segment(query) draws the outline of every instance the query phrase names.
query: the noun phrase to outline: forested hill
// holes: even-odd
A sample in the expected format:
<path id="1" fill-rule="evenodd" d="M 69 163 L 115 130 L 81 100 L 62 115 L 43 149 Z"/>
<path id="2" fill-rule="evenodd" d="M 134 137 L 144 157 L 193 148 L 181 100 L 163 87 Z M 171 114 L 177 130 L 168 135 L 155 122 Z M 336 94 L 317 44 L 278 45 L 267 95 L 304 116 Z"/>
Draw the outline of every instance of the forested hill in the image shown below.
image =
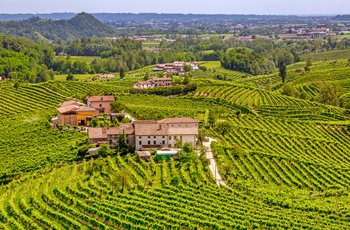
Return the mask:
<path id="1" fill-rule="evenodd" d="M 74 17 L 68 20 L 50 20 L 42 19 L 38 17 L 33 17 L 27 20 L 21 21 L 16 21 L 0 22 L 0 33 L 10 35 L 12 35 L 30 38 L 34 40 L 54 40 L 59 38 L 63 39 L 74 38 L 90 37 L 94 36 L 101 37 L 110 36 L 114 33 L 113 29 L 105 25 L 91 15 L 86 13 L 79 13 Z"/>

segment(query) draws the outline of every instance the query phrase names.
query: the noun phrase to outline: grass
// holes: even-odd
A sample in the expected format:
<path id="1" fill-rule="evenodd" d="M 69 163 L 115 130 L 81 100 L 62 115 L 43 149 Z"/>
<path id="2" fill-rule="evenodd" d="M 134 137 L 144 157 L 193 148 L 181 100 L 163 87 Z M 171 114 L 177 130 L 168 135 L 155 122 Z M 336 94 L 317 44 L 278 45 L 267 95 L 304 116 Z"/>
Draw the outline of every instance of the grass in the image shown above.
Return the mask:
<path id="1" fill-rule="evenodd" d="M 315 61 L 331 60 L 348 59 L 350 58 L 350 50 L 334 50 L 336 51 L 331 51 L 319 53 L 312 54 L 306 55 L 301 56 L 301 60 L 305 60 L 310 57 Z"/>
<path id="2" fill-rule="evenodd" d="M 95 77 L 102 75 L 103 74 L 74 74 L 74 77 L 75 79 L 83 81 L 90 78 Z M 55 75 L 55 78 L 54 79 L 58 81 L 66 81 L 67 74 L 62 74 L 60 75 Z"/>
<path id="3" fill-rule="evenodd" d="M 160 43 L 161 42 L 144 42 L 142 43 L 143 47 L 159 47 Z"/>
<path id="4" fill-rule="evenodd" d="M 79 60 L 84 61 L 88 63 L 90 63 L 95 59 L 100 59 L 100 57 L 98 56 L 70 56 L 70 59 L 75 61 Z M 68 57 L 66 56 L 56 56 L 56 59 L 59 60 L 65 59 Z"/>

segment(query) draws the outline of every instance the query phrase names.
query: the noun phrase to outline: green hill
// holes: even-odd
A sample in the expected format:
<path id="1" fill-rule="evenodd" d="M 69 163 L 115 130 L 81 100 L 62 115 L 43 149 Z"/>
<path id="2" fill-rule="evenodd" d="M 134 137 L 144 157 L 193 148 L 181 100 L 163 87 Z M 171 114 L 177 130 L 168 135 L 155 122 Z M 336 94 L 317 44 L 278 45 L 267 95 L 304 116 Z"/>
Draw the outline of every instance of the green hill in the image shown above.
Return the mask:
<path id="1" fill-rule="evenodd" d="M 95 36 L 100 37 L 104 37 L 113 35 L 114 31 L 109 27 L 105 25 L 91 15 L 86 13 L 79 13 L 74 17 L 70 19 L 66 20 L 47 20 L 36 17 L 34 17 L 24 21 L 16 21 L 0 22 L 0 33 L 10 35 L 14 35 L 18 36 L 27 37 L 36 40 L 41 40 L 45 39 L 49 40 L 73 38 L 90 37 Z"/>

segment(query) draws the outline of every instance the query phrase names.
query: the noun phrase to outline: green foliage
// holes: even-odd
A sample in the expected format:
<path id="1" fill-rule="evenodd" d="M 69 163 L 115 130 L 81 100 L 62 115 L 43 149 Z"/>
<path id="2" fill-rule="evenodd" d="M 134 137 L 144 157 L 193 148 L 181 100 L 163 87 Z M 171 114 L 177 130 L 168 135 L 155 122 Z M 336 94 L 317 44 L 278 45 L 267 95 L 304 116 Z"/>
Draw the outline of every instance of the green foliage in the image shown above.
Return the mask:
<path id="1" fill-rule="evenodd" d="M 70 73 L 69 73 L 66 78 L 67 81 L 70 81 L 74 80 L 74 75 Z"/>
<path id="2" fill-rule="evenodd" d="M 319 93 L 318 100 L 320 103 L 332 105 L 337 106 L 339 106 L 340 100 L 339 86 L 335 83 L 327 82 L 322 84 L 321 84 Z"/>
<path id="3" fill-rule="evenodd" d="M 111 150 L 108 144 L 103 144 L 98 150 L 98 155 L 101 157 L 105 157 L 109 156 L 113 154 L 113 150 Z"/>
<path id="4" fill-rule="evenodd" d="M 91 36 L 105 37 L 113 35 L 115 33 L 112 29 L 96 19 L 92 15 L 85 13 L 79 13 L 74 17 L 68 20 L 48 20 L 42 19 L 35 17 L 27 20 L 21 21 L 16 21 L 0 22 L 0 28 L 3 34 L 7 34 L 11 35 L 22 36 L 35 40 L 39 40 L 43 37 L 45 39 L 50 40 L 65 39 L 70 38 L 93 37 Z M 16 27 L 16 30 L 12 29 Z"/>
<path id="5" fill-rule="evenodd" d="M 117 100 L 111 103 L 111 109 L 112 111 L 118 113 L 119 111 L 119 113 L 125 110 L 126 107 L 124 103 L 118 100 Z"/>
<path id="6" fill-rule="evenodd" d="M 279 64 L 279 75 L 282 80 L 282 83 L 285 83 L 285 80 L 287 76 L 287 70 L 286 65 L 284 61 L 281 61 Z"/>
<path id="7" fill-rule="evenodd" d="M 237 71 L 244 72 L 254 75 L 265 74 L 271 73 L 275 69 L 275 65 L 272 61 L 257 53 L 253 51 L 253 52 L 245 48 L 239 48 L 235 49 L 231 49 L 226 52 L 222 58 L 221 65 L 226 69 Z"/>

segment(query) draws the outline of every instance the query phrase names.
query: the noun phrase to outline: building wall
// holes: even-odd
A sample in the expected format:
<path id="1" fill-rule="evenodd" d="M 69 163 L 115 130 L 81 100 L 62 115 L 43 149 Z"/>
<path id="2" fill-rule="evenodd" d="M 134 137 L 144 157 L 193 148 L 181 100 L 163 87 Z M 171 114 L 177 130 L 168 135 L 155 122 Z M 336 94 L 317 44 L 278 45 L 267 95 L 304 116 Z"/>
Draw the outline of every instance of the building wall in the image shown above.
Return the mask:
<path id="1" fill-rule="evenodd" d="M 90 145 L 91 144 L 97 144 L 99 142 L 105 142 L 108 140 L 106 138 L 102 138 L 90 139 L 90 137 L 88 141 Z"/>
<path id="2" fill-rule="evenodd" d="M 169 128 L 175 127 L 173 128 L 182 127 L 198 127 L 198 123 L 169 123 Z"/>
<path id="3" fill-rule="evenodd" d="M 67 125 L 73 125 L 71 126 L 77 125 L 77 116 L 74 114 L 61 114 L 62 118 L 62 124 Z"/>
<path id="4" fill-rule="evenodd" d="M 94 112 L 78 112 L 76 116 L 76 124 L 74 125 L 79 125 L 79 121 L 83 120 L 84 121 L 84 125 L 88 124 L 87 123 L 86 117 L 91 116 L 89 117 L 93 117 L 95 116 Z M 81 123 L 80 125 L 82 125 Z"/>
<path id="5" fill-rule="evenodd" d="M 168 144 L 170 148 L 174 148 L 176 143 L 176 141 L 177 139 L 182 140 L 182 144 L 187 143 L 185 142 L 191 143 L 194 148 L 196 147 L 196 135 L 172 135 L 168 137 Z"/>
<path id="6" fill-rule="evenodd" d="M 111 102 L 101 101 L 97 102 L 89 102 L 88 105 L 89 107 L 97 109 L 101 108 L 105 108 L 105 109 L 104 113 L 108 114 L 111 113 Z"/>
<path id="7" fill-rule="evenodd" d="M 109 145 L 112 145 L 110 146 L 115 147 L 117 144 L 119 139 L 119 135 L 108 135 L 107 140 Z M 127 145 L 129 145 L 133 147 L 134 149 L 135 147 L 135 135 L 126 135 Z"/>
<path id="8" fill-rule="evenodd" d="M 135 149 L 138 150 L 142 150 L 142 148 L 146 148 L 143 146 L 154 145 L 161 145 L 163 149 L 164 148 L 168 147 L 168 136 L 136 136 L 135 139 Z"/>

